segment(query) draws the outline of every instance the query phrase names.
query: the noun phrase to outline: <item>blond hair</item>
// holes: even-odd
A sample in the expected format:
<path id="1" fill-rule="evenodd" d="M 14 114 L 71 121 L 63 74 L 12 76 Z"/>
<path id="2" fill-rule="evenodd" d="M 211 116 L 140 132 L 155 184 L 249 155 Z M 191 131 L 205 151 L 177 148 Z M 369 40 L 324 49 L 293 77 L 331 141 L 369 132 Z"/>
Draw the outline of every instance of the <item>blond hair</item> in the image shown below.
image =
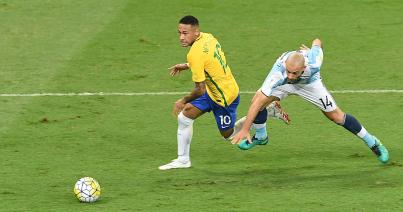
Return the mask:
<path id="1" fill-rule="evenodd" d="M 305 67 L 305 60 L 304 56 L 300 53 L 296 52 L 294 52 L 287 58 L 286 63 L 287 67 L 291 67 L 295 69 L 297 69 Z"/>

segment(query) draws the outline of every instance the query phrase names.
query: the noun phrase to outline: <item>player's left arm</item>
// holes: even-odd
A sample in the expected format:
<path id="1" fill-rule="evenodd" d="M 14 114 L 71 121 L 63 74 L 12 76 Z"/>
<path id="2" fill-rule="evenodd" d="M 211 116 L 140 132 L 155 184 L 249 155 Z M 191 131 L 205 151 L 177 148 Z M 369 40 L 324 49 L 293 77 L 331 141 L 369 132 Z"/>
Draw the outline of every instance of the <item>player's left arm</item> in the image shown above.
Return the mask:
<path id="1" fill-rule="evenodd" d="M 322 48 L 322 44 L 320 39 L 314 39 L 312 43 L 312 47 L 315 46 L 320 46 L 318 47 Z M 311 49 L 304 44 L 301 44 L 300 49 L 300 50 L 304 51 L 308 51 Z"/>
<path id="2" fill-rule="evenodd" d="M 190 94 L 183 97 L 182 98 L 184 103 L 188 103 L 194 100 L 203 95 L 206 91 L 206 85 L 205 81 L 201 81 L 203 82 L 195 82 L 195 86 L 194 88 Z"/>
<path id="3" fill-rule="evenodd" d="M 317 39 L 314 39 L 312 43 L 312 47 L 315 46 L 320 46 L 318 47 L 322 48 L 322 43 L 320 39 L 316 38 Z"/>
<path id="4" fill-rule="evenodd" d="M 313 74 L 319 71 L 323 62 L 323 56 L 322 43 L 320 39 L 314 39 L 312 43 L 312 47 L 308 50 L 307 56 L 308 60 L 308 65 L 311 70 L 312 70 Z"/>

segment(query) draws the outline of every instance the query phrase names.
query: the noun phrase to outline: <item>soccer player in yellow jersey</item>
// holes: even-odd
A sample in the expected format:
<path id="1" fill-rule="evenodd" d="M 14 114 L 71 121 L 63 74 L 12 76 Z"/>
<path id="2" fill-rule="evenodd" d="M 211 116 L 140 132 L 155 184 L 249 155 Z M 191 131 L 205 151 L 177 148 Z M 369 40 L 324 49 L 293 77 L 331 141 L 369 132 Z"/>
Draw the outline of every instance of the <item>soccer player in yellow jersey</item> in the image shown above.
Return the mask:
<path id="1" fill-rule="evenodd" d="M 192 73 L 192 79 L 195 84 L 195 86 L 191 93 L 181 98 L 174 103 L 173 114 L 178 117 L 178 129 L 177 133 L 178 149 L 178 157 L 171 162 L 159 167 L 160 170 L 165 170 L 177 168 L 188 168 L 191 166 L 190 157 L 190 147 L 193 131 L 193 123 L 195 119 L 207 112 L 213 111 L 217 125 L 222 136 L 226 139 L 233 138 L 230 136 L 236 133 L 234 129 L 237 112 L 237 107 L 240 101 L 239 88 L 236 81 L 233 76 L 230 68 L 227 63 L 224 53 L 220 44 L 214 36 L 208 33 L 200 32 L 197 18 L 190 16 L 185 16 L 179 22 L 178 31 L 180 40 L 182 47 L 190 47 L 187 57 L 188 63 L 176 64 L 170 68 L 170 74 L 174 76 L 185 70 L 190 69 Z M 285 113 L 276 113 L 288 118 Z M 244 117 L 237 126 L 242 124 L 245 119 Z M 263 124 L 267 118 L 267 111 L 266 113 Z"/>

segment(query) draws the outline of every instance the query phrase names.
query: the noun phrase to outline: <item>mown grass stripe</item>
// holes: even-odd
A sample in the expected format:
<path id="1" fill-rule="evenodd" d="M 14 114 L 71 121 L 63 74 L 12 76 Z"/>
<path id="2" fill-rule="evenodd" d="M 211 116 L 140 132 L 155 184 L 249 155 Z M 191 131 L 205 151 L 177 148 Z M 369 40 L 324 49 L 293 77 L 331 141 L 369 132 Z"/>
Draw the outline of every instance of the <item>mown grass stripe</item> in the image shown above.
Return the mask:
<path id="1" fill-rule="evenodd" d="M 190 93 L 188 92 L 82 92 L 76 93 L 70 92 L 72 93 L 11 93 L 7 94 L 7 93 L 0 94 L 0 97 L 31 97 L 54 96 L 142 96 L 149 95 L 153 96 L 166 95 L 181 95 Z M 398 90 L 400 89 L 395 90 L 391 89 L 385 90 L 378 89 L 376 90 L 332 90 L 329 92 L 334 93 L 344 94 L 353 93 L 370 93 L 374 94 L 389 93 L 403 93 L 403 90 Z M 241 91 L 240 94 L 251 94 L 255 93 L 255 91 Z"/>

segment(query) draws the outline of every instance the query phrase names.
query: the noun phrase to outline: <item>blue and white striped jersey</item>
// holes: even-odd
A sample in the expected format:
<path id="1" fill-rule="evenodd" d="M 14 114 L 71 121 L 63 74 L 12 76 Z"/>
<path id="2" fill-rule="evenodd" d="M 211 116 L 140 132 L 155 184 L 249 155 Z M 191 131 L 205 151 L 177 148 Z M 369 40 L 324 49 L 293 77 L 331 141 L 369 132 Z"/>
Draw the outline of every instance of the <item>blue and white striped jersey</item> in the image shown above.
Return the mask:
<path id="1" fill-rule="evenodd" d="M 321 78 L 320 75 L 320 70 L 323 60 L 323 52 L 321 47 L 315 45 L 309 50 L 301 50 L 296 52 L 298 52 L 304 55 L 305 59 L 306 67 L 305 71 L 303 73 L 297 81 L 292 82 L 292 84 L 308 84 L 313 82 Z M 268 75 L 265 80 L 261 88 L 262 91 L 265 95 L 270 96 L 273 89 L 279 86 L 286 84 L 291 82 L 287 82 L 287 74 L 286 69 L 285 62 L 290 55 L 296 51 L 289 51 L 291 52 L 286 52 L 281 55 L 276 61 Z"/>

